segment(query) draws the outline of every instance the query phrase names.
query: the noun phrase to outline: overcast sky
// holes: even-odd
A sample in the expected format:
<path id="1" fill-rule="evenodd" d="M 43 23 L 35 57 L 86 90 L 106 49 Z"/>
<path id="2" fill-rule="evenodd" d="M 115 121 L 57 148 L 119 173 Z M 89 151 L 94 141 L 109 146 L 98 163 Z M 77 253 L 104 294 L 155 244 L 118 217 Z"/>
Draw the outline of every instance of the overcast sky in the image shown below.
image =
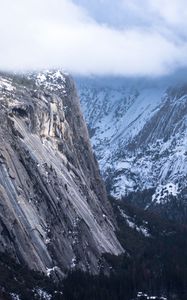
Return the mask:
<path id="1" fill-rule="evenodd" d="M 187 67 L 187 0 L 182 0 L 0 0 L 0 70 L 23 70 L 58 67 L 71 73 L 86 74 L 141 76 L 147 75 L 151 76 L 167 74 L 179 68 Z"/>

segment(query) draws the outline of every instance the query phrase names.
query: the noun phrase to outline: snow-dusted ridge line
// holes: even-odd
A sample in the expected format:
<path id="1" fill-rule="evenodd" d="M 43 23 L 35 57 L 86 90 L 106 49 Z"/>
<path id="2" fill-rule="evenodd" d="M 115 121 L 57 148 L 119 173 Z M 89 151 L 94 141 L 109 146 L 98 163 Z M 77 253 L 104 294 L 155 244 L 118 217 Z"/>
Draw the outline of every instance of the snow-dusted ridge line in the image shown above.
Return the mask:
<path id="1" fill-rule="evenodd" d="M 92 145 L 99 161 L 100 168 L 104 178 L 110 183 L 111 187 L 110 191 L 113 196 L 119 198 L 130 193 L 145 189 L 158 188 L 170 184 L 174 186 L 180 184 L 180 191 L 184 188 L 187 176 L 187 92 L 185 82 L 185 77 L 180 76 L 162 79 L 145 80 L 147 79 L 133 80 L 122 78 L 117 80 L 113 78 L 107 79 L 102 79 L 98 82 L 99 79 L 77 79 L 80 97 L 84 114 L 90 129 Z"/>

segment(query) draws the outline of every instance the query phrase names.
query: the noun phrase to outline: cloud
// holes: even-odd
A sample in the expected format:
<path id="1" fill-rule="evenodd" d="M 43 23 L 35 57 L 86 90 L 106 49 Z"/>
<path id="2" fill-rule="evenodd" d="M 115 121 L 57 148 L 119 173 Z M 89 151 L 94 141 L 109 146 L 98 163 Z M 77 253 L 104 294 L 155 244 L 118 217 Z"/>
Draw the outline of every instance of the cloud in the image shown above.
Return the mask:
<path id="1" fill-rule="evenodd" d="M 186 16 L 187 8 L 187 1 L 179 0 L 118 0 L 114 1 L 106 0 L 92 0 L 88 1 L 80 0 L 26 0 L 0 0 L 1 9 L 0 14 L 0 70 L 25 70 L 56 67 L 64 69 L 71 73 L 86 74 L 98 74 L 103 75 L 108 74 L 134 76 L 153 76 L 162 75 L 187 66 L 187 20 Z"/>

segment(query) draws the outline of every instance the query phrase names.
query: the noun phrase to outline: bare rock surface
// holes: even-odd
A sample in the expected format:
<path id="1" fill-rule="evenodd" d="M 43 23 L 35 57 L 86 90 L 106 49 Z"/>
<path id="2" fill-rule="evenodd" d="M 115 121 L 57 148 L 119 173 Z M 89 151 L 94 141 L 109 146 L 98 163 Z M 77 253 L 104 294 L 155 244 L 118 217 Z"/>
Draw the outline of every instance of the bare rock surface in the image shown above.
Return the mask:
<path id="1" fill-rule="evenodd" d="M 115 233 L 116 227 L 111 208 L 107 200 L 105 189 L 100 176 L 98 166 L 91 149 L 87 131 L 80 109 L 79 102 L 73 80 L 69 76 L 59 72 L 47 72 L 31 74 L 27 76 L 0 74 L 0 119 L 1 123 L 0 130 L 0 251 L 7 251 L 21 263 L 26 263 L 30 268 L 42 271 L 48 274 L 57 271 L 58 274 L 62 274 L 68 269 L 77 267 L 94 273 L 98 273 L 103 253 L 120 254 L 123 250 L 116 237 Z"/>

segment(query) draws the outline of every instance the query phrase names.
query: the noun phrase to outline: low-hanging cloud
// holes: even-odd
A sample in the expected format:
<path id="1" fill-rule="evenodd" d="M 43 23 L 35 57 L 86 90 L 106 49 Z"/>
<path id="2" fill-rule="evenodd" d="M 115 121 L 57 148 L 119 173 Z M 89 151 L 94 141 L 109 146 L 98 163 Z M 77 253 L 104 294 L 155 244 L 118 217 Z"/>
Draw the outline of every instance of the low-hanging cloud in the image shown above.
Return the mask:
<path id="1" fill-rule="evenodd" d="M 92 1 L 76 0 L 26 0 L 0 0 L 1 9 L 0 14 L 0 70 L 25 70 L 49 68 L 61 68 L 73 73 L 82 74 L 96 74 L 103 75 L 108 74 L 134 76 L 154 76 L 166 74 L 178 68 L 183 68 L 187 66 L 187 38 L 186 34 L 187 24 L 187 3 L 183 0 L 116 0 L 116 7 L 111 5 L 109 0 L 96 0 Z M 119 22 L 117 23 L 111 18 L 114 10 Z"/>

